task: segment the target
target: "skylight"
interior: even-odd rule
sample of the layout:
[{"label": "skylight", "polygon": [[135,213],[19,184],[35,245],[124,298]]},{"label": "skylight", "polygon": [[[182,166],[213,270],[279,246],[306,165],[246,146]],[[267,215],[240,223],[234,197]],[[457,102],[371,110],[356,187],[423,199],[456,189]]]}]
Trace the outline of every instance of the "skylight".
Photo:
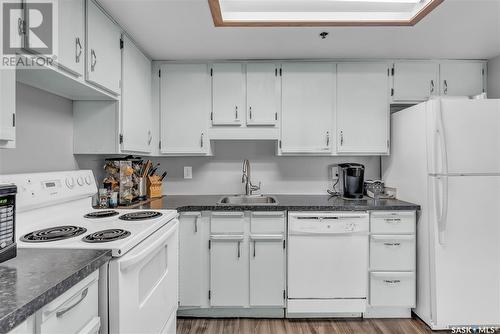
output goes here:
[{"label": "skylight", "polygon": [[415,24],[428,14],[444,0],[208,0],[212,14],[213,20],[216,26],[335,26],[410,26]]}]

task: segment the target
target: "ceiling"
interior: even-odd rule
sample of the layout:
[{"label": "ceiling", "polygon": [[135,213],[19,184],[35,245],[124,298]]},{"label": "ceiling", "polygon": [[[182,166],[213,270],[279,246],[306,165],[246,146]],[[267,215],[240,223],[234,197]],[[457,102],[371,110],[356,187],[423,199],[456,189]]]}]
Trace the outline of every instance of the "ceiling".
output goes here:
[{"label": "ceiling", "polygon": [[[155,60],[237,59],[298,59],[321,58],[434,58],[487,59],[500,55],[500,0],[446,0],[414,27],[341,27],[311,28],[246,28],[214,27],[207,0],[98,0],[102,5],[119,23],[149,56]],[[321,40],[318,34],[323,31],[329,32],[328,38]]]}]

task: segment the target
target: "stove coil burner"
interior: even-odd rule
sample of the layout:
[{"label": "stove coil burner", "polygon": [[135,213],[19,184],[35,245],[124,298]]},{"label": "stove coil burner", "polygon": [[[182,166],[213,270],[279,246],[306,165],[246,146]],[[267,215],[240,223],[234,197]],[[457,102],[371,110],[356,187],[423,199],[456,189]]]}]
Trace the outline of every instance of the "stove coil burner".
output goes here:
[{"label": "stove coil burner", "polygon": [[131,235],[132,234],[128,231],[120,229],[107,229],[109,230],[104,230],[93,233],[86,236],[82,239],[84,242],[93,243],[100,243],[109,242],[125,238]]},{"label": "stove coil burner", "polygon": [[21,237],[21,241],[34,243],[41,242],[48,242],[62,240],[71,238],[82,234],[88,231],[84,228],[76,226],[58,226],[31,232]]},{"label": "stove coil burner", "polygon": [[162,216],[162,213],[154,211],[140,211],[136,212],[125,214],[119,217],[119,219],[127,221],[134,221],[151,219],[156,218]]},{"label": "stove coil burner", "polygon": [[84,218],[93,219],[106,218],[115,216],[119,214],[117,211],[111,210],[101,210],[103,211],[98,211],[87,213],[89,214],[84,215]]}]

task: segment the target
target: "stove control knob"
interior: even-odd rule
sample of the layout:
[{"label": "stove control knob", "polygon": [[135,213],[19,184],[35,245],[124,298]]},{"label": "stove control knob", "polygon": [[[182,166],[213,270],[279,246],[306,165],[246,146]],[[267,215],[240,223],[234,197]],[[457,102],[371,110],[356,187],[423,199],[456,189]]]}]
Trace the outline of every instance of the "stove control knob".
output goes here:
[{"label": "stove control knob", "polygon": [[69,189],[73,189],[75,185],[75,182],[73,178],[71,177],[67,177],[65,181],[66,185]]},{"label": "stove control knob", "polygon": [[82,178],[81,176],[77,178],[77,182],[79,186],[83,186],[84,185],[84,181],[83,176]]},{"label": "stove control knob", "polygon": [[91,185],[92,181],[91,183],[91,177],[89,176],[85,176],[85,182],[87,185]]}]

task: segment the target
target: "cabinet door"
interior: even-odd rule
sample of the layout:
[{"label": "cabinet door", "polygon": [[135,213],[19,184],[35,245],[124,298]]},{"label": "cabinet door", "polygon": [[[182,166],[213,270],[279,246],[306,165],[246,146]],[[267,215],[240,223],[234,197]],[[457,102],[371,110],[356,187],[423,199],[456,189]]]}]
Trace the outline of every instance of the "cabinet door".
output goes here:
[{"label": "cabinet door", "polygon": [[201,214],[197,212],[182,213],[179,220],[180,227],[179,232],[179,306],[200,307],[204,299],[206,300],[206,290],[202,292],[203,284],[203,254],[206,249],[206,243],[202,244]]},{"label": "cabinet door", "polygon": [[242,307],[248,304],[249,273],[248,252],[248,244],[244,240],[243,236],[239,237],[231,236],[225,236],[218,239],[211,236],[210,243],[210,302],[211,306],[228,307]]},{"label": "cabinet door", "polygon": [[267,237],[257,237],[251,238],[250,273],[250,306],[284,306],[285,276],[285,250],[282,236],[277,236],[273,238]]},{"label": "cabinet door", "polygon": [[120,94],[121,66],[121,52],[120,47],[121,31],[114,23],[92,0],[87,0],[87,69],[86,69],[88,81],[115,94]]},{"label": "cabinet door", "polygon": [[438,64],[433,63],[415,62],[399,62],[394,64],[394,68],[393,85],[394,89],[393,94],[393,101],[397,102],[414,101],[424,101],[428,100],[430,96],[438,94]]},{"label": "cabinet door", "polygon": [[443,63],[440,65],[441,95],[454,96],[472,96],[484,92],[484,64],[479,62],[476,63],[472,62],[464,62],[462,63]]},{"label": "cabinet door", "polygon": [[124,151],[130,151],[147,153],[151,152],[152,130],[151,83],[151,62],[132,42],[129,38],[123,35],[123,42],[122,59],[123,63],[122,74],[122,110],[121,117],[123,141],[121,149]]},{"label": "cabinet door", "polygon": [[258,63],[254,64],[247,64],[247,72],[246,76],[247,88],[247,125],[277,125],[280,98],[280,82],[278,74],[278,68],[276,64],[268,63]]},{"label": "cabinet door", "polygon": [[209,141],[206,134],[210,112],[210,78],[208,66],[204,64],[168,64],[161,67],[161,133],[162,143],[161,152],[169,154],[208,154]]},{"label": "cabinet door", "polygon": [[16,73],[15,69],[1,69],[0,72],[0,141],[0,147],[6,147],[13,148],[15,144],[15,139],[16,135],[15,128],[16,98]]},{"label": "cabinet door", "polygon": [[330,153],[332,144],[331,132],[335,97],[335,65],[330,63],[284,63],[282,67],[282,118],[281,151],[285,153]]},{"label": "cabinet door", "polygon": [[78,77],[82,76],[84,73],[85,55],[84,50],[85,44],[84,15],[85,9],[84,4],[84,0],[60,0],[58,9],[59,25],[59,42],[58,65],[65,70]]},{"label": "cabinet door", "polygon": [[212,88],[213,110],[212,125],[240,125],[245,116],[245,83],[244,78],[243,65],[238,63],[227,63],[223,64],[212,64]]},{"label": "cabinet door", "polygon": [[388,73],[389,65],[381,63],[344,63],[337,66],[337,121],[338,143],[337,148],[339,153],[351,153],[384,154],[388,152],[389,144],[389,78]]}]

